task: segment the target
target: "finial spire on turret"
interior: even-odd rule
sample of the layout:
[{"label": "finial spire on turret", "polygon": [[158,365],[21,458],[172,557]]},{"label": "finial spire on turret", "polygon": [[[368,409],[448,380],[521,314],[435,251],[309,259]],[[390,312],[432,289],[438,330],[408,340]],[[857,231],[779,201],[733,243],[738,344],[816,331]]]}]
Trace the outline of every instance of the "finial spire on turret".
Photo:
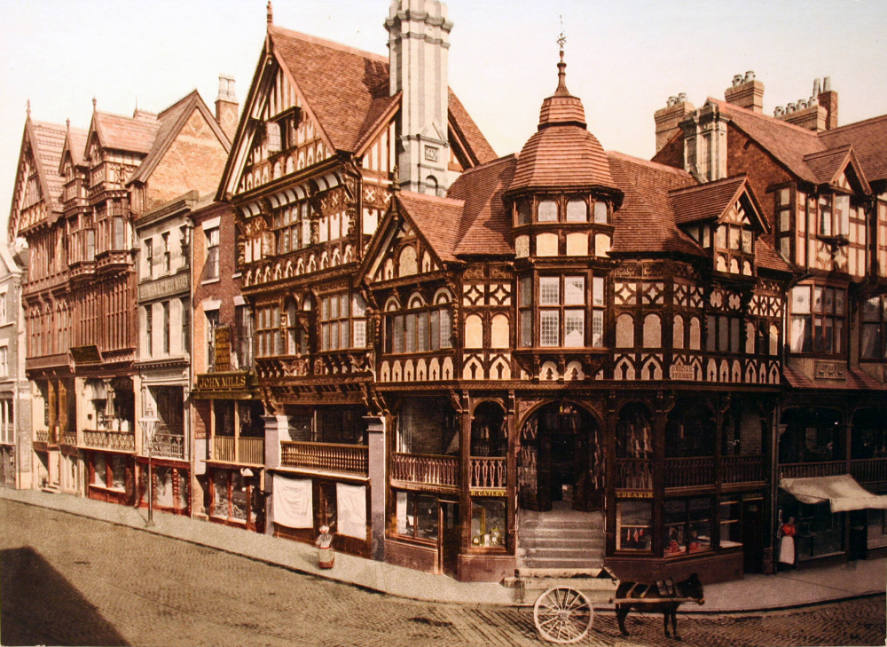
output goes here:
[{"label": "finial spire on turret", "polygon": [[97,101],[95,96],[93,96],[92,99],[93,110],[95,113],[96,109]]},{"label": "finial spire on turret", "polygon": [[66,118],[66,132],[70,132],[70,118]]},{"label": "finial spire on turret", "polygon": [[268,0],[266,8],[266,21],[268,26],[273,25],[273,11],[272,4],[271,0]]},{"label": "finial spire on turret", "polygon": [[27,99],[26,106],[26,115],[27,119],[30,119],[31,109],[30,103],[30,99]]},{"label": "finial spire on turret", "polygon": [[559,55],[560,59],[557,65],[558,69],[558,86],[555,95],[569,95],[565,82],[565,72],[566,64],[564,60],[564,49],[566,41],[563,20],[563,15],[560,16],[561,24],[561,31],[556,41],[559,47]]}]

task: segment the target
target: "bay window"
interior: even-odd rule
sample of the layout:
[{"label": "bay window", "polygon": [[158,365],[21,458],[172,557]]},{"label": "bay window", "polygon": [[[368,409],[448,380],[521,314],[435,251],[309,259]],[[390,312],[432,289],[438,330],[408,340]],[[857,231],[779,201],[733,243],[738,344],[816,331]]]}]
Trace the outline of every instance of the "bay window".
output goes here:
[{"label": "bay window", "polygon": [[812,285],[802,285],[793,288],[791,299],[791,315],[790,352],[797,353],[840,354],[844,350],[845,294],[844,289]]},{"label": "bay window", "polygon": [[[604,282],[602,277],[591,277],[591,290],[588,289],[588,276],[584,275],[540,276],[538,280],[538,320],[535,319],[533,306],[535,302],[532,277],[520,277],[518,287],[518,298],[520,333],[520,346],[529,347],[534,345],[534,324],[538,325],[538,346],[545,347],[579,348],[588,346],[596,347],[603,346]],[[589,340],[587,321],[590,304],[591,308],[591,335]]]},{"label": "bay window", "polygon": [[861,359],[870,360],[882,360],[887,359],[887,295],[872,296],[863,303],[862,314],[862,326]]},{"label": "bay window", "polygon": [[353,348],[365,348],[367,343],[366,326],[366,302],[359,293],[350,294],[346,292],[326,296],[321,298],[321,350],[335,350]]},{"label": "bay window", "polygon": [[410,310],[403,313],[389,315],[386,319],[385,353],[411,353],[432,352],[452,348],[451,332],[452,326],[449,303],[438,304],[427,306],[419,300],[413,300]]}]

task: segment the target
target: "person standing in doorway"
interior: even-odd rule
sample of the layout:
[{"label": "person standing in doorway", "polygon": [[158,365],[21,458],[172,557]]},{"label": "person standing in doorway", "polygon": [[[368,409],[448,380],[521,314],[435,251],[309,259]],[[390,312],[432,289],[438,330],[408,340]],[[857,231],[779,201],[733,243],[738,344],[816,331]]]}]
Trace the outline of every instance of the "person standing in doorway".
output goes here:
[{"label": "person standing in doorway", "polygon": [[781,568],[795,568],[796,559],[795,534],[796,536],[795,518],[791,515],[787,521],[779,528],[779,555],[778,560]]}]

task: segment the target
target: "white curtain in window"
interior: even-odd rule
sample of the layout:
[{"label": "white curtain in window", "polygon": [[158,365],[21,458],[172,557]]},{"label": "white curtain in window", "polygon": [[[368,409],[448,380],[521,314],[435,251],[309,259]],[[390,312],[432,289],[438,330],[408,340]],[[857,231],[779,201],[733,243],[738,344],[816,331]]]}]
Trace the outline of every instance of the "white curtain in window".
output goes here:
[{"label": "white curtain in window", "polygon": [[337,483],[337,506],[338,516],[337,533],[365,540],[367,535],[366,522],[366,492],[364,486],[355,486]]},{"label": "white curtain in window", "polygon": [[293,528],[313,528],[312,484],[310,479],[292,479],[274,474],[273,483],[272,510],[274,523]]}]

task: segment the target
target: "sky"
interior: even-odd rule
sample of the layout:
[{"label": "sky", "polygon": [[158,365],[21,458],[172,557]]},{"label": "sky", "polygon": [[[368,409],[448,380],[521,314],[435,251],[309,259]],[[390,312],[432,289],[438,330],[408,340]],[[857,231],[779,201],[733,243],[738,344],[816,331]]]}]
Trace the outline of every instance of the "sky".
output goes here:
[{"label": "sky", "polygon": [[[839,95],[839,123],[844,124],[887,113],[887,3],[882,0],[598,0],[448,0],[448,13],[454,25],[450,38],[449,82],[499,156],[518,151],[536,128],[541,101],[556,89],[557,38],[563,27],[566,37],[567,87],[584,102],[588,126],[606,148],[649,159],[655,153],[653,114],[672,95],[685,91],[690,102],[700,107],[708,96],[720,98],[735,74],[753,70],[765,86],[764,112],[771,115],[775,106],[810,96],[814,78],[828,76]],[[211,108],[217,95],[219,73],[234,75],[240,101],[247,93],[264,39],[266,13],[264,0],[0,0],[0,225],[5,233],[28,100],[32,119],[89,128],[93,96],[100,111],[130,115],[136,106],[157,113],[196,88]],[[273,0],[274,24],[387,56],[387,35],[383,25],[390,3],[386,0]]]}]

